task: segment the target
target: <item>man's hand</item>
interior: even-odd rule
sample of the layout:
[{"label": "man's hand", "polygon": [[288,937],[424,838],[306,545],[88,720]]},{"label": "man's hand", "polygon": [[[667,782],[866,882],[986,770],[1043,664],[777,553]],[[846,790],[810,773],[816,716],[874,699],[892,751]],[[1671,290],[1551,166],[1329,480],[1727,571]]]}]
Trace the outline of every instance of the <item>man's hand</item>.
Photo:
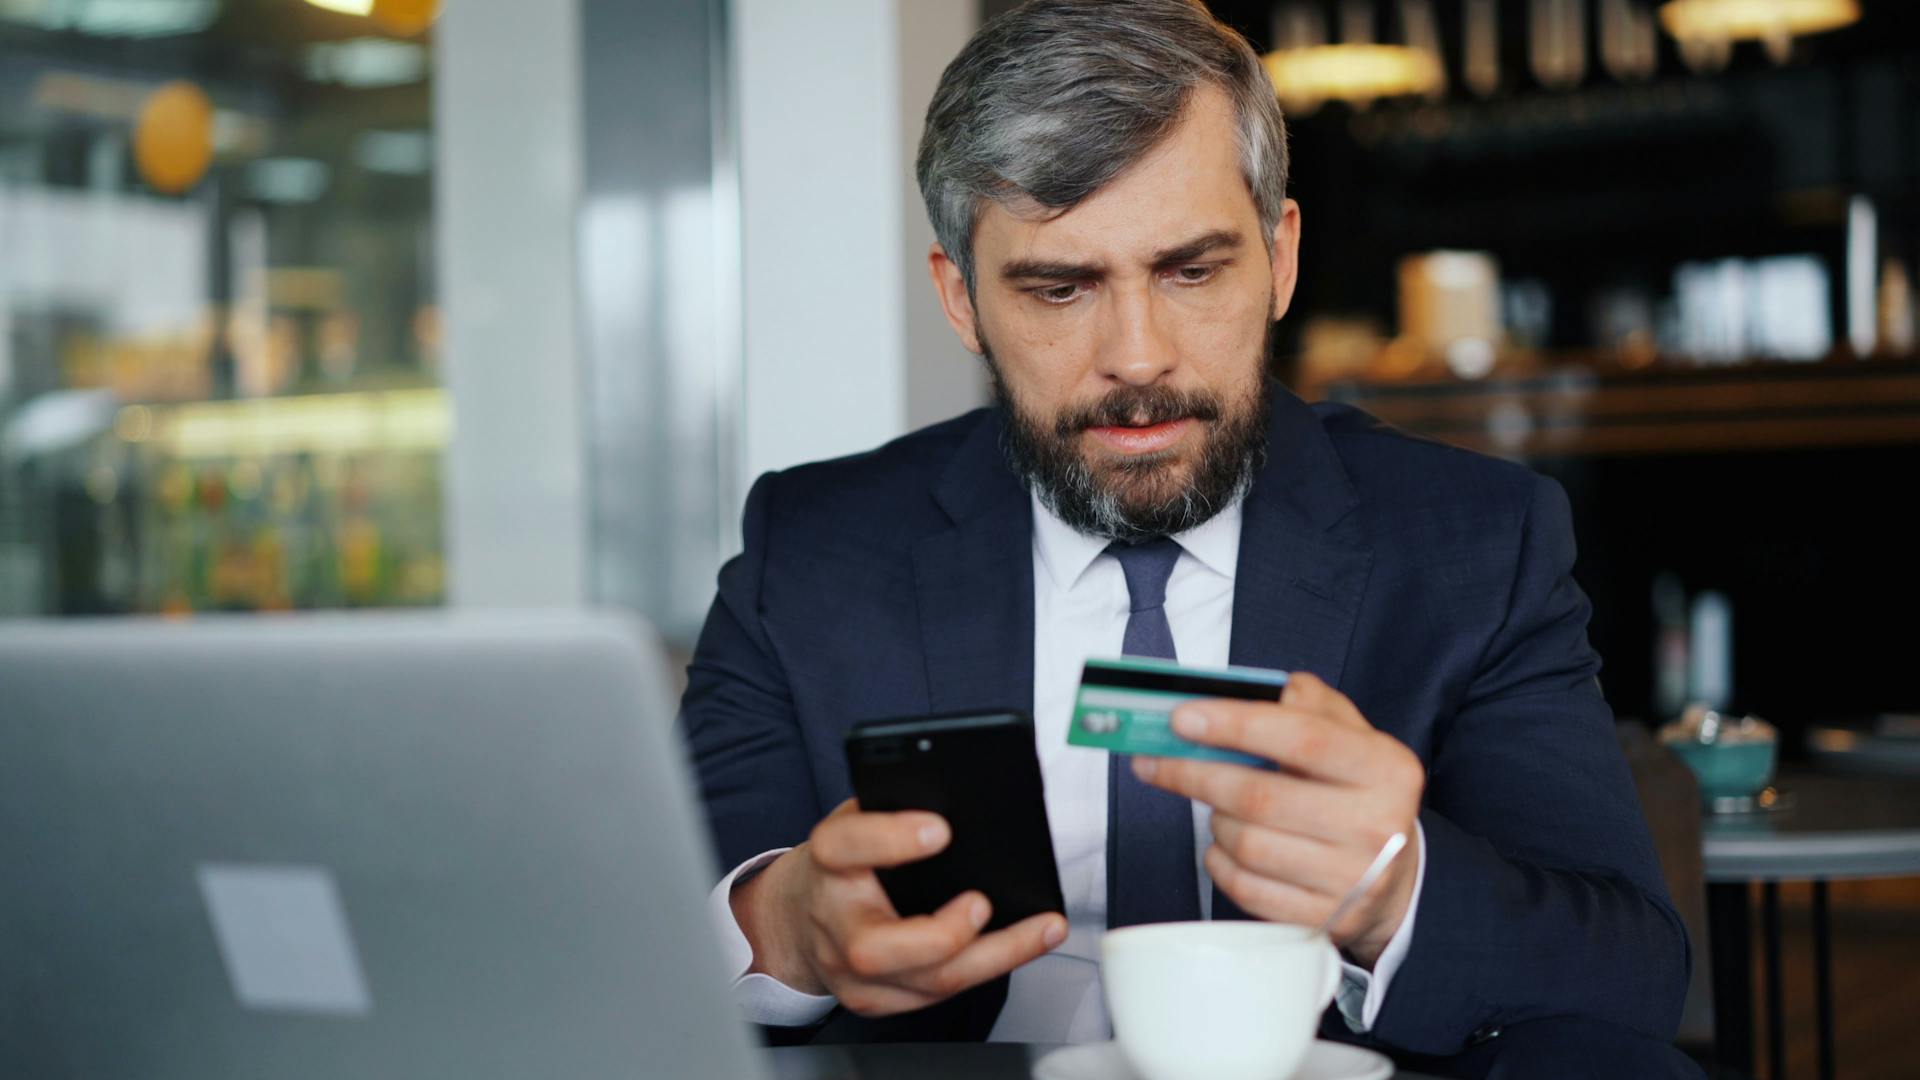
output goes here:
[{"label": "man's hand", "polygon": [[1309,673],[1292,673],[1278,704],[1223,700],[1187,703],[1174,711],[1174,731],[1191,741],[1241,751],[1279,763],[1277,774],[1243,765],[1185,759],[1136,757],[1134,771],[1143,781],[1211,805],[1214,841],[1203,861],[1214,882],[1248,914],[1271,921],[1316,925],[1330,915],[1344,893],[1356,883],[1393,833],[1406,832],[1410,845],[1333,931],[1333,940],[1369,970],[1403,920],[1420,870],[1412,839],[1426,779],[1423,764],[1403,743],[1374,729],[1348,698]]},{"label": "man's hand", "polygon": [[1067,936],[1066,920],[1058,913],[1041,914],[990,934],[979,933],[990,917],[990,902],[977,890],[961,893],[931,915],[903,918],[895,912],[873,870],[922,860],[942,850],[950,840],[950,828],[940,816],[925,812],[863,813],[848,799],[814,829],[808,841],[779,857],[759,874],[734,888],[730,903],[755,955],[752,971],[768,974],[790,987],[813,994],[832,993],[845,1008],[869,1017],[920,1009],[1013,970],[1059,945]]}]

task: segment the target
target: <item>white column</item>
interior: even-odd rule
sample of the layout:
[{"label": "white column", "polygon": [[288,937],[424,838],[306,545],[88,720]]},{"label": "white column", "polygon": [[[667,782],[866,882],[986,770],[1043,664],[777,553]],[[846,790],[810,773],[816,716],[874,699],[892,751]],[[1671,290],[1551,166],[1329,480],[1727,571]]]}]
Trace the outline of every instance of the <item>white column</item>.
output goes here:
[{"label": "white column", "polygon": [[585,469],[576,320],[574,237],[582,158],[578,13],[575,3],[532,4],[519,0],[465,0],[447,5],[435,31],[435,111],[438,292],[446,329],[445,372],[457,431],[445,459],[451,603],[463,606],[568,606],[585,602],[587,575]]},{"label": "white column", "polygon": [[899,73],[904,190],[903,215],[905,344],[907,365],[906,423],[910,430],[954,416],[987,401],[988,384],[982,360],[964,350],[946,321],[927,274],[926,255],[935,238],[912,170],[928,104],[946,67],[978,27],[979,4],[957,0],[929,3],[920,0],[899,0]]},{"label": "white column", "polygon": [[740,153],[744,336],[743,483],[769,469],[866,450],[923,423],[959,413],[984,400],[976,366],[941,320],[923,267],[930,236],[911,175],[920,122],[938,75],[973,30],[976,5],[958,0],[814,0],[735,0],[731,21]]}]

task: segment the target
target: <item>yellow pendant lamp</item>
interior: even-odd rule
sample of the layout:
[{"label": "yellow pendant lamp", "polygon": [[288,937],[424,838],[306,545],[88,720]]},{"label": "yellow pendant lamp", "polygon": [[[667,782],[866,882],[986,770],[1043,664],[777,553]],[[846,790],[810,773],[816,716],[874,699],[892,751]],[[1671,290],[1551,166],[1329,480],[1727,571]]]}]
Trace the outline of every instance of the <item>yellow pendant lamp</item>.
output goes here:
[{"label": "yellow pendant lamp", "polygon": [[180,195],[194,186],[205,173],[213,157],[213,106],[204,91],[189,81],[173,81],[156,88],[142,103],[136,121],[133,139],[133,155],[137,172],[152,189],[168,195]]},{"label": "yellow pendant lamp", "polygon": [[1326,99],[1363,103],[1383,98],[1425,93],[1442,83],[1438,62],[1426,53],[1401,45],[1346,43],[1322,45],[1270,53],[1263,60],[1278,97],[1296,111],[1306,111]]},{"label": "yellow pendant lamp", "polygon": [[[1379,43],[1372,39],[1373,6],[1363,0],[1344,0],[1341,6],[1342,42],[1328,44],[1318,12],[1310,5],[1295,3],[1277,12],[1275,26],[1276,49],[1261,58],[1277,95],[1290,112],[1309,113],[1327,100],[1341,100],[1363,106],[1378,99],[1437,92],[1445,87],[1446,75],[1438,57],[1437,47]],[[1418,16],[1409,20],[1408,29],[1421,28],[1431,37],[1432,15],[1423,0],[1402,8]]]},{"label": "yellow pendant lamp", "polygon": [[1785,61],[1793,38],[1839,29],[1857,22],[1861,16],[1858,0],[1670,0],[1658,12],[1665,29],[1686,48],[1690,43],[1710,46],[1744,40],[1761,40],[1776,61]]},{"label": "yellow pendant lamp", "polygon": [[398,36],[414,36],[428,29],[439,16],[441,4],[440,0],[306,0],[313,6],[346,15],[369,17],[384,30]]}]

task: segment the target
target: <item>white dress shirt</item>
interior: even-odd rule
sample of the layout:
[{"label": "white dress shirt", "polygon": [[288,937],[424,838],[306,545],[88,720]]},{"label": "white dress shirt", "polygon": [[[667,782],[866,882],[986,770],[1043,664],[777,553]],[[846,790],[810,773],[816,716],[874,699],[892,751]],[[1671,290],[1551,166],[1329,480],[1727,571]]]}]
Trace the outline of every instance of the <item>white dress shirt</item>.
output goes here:
[{"label": "white dress shirt", "polygon": [[[1107,751],[1068,745],[1067,732],[1082,667],[1089,657],[1119,657],[1130,610],[1128,589],[1119,561],[1104,552],[1108,542],[1078,533],[1034,499],[1034,721],[1045,799],[1070,931],[1064,944],[1012,973],[1006,1004],[988,1038],[995,1041],[1062,1043],[1104,1040],[1112,1036],[1099,979],[1098,957],[1106,916]],[[1181,664],[1216,668],[1228,664],[1242,515],[1238,502],[1200,526],[1174,537],[1183,550],[1167,582],[1165,610]],[[802,993],[764,974],[748,974],[752,950],[734,918],[728,896],[733,884],[787,850],[782,848],[755,856],[726,876],[711,893],[710,909],[723,939],[736,1000],[754,1023],[793,1026],[815,1023],[833,1009],[834,997]],[[1416,828],[1420,871],[1405,918],[1370,973],[1347,963],[1335,1003],[1355,1032],[1370,1031],[1411,940],[1425,867],[1424,835]],[[1211,917],[1212,883],[1199,859],[1211,842],[1211,809],[1198,801],[1194,805],[1195,852],[1202,916]]]}]

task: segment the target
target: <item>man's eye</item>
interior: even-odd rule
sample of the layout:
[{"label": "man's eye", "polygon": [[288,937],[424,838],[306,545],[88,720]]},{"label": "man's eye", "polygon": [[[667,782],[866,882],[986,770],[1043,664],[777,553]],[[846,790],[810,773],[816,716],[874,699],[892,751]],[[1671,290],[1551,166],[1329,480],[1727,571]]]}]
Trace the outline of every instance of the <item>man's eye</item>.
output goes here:
[{"label": "man's eye", "polygon": [[1199,284],[1211,279],[1217,271],[1218,267],[1214,265],[1193,265],[1178,268],[1174,275],[1177,281],[1182,284]]},{"label": "man's eye", "polygon": [[1055,304],[1064,304],[1078,297],[1081,286],[1077,283],[1066,283],[1033,290],[1034,294],[1045,302]]}]

